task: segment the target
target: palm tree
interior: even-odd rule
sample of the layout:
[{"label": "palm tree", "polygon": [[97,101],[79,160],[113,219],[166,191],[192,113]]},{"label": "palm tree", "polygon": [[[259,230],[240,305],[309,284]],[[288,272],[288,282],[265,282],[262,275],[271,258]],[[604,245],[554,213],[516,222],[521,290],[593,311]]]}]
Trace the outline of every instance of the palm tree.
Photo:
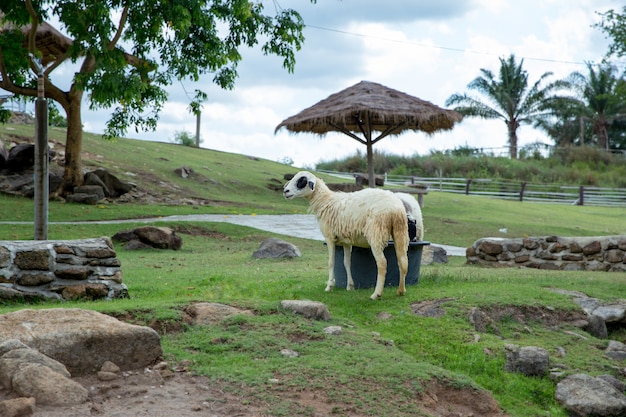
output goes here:
[{"label": "palm tree", "polygon": [[[590,137],[589,143],[596,143],[602,149],[607,150],[611,147],[619,148],[624,136],[624,129],[626,122],[626,81],[621,77],[617,76],[615,67],[608,65],[601,65],[596,70],[592,64],[587,63],[587,76],[577,72],[570,73],[567,80],[576,97],[565,102],[559,103],[553,108],[557,121],[537,124],[552,136],[557,144],[576,142],[575,136],[580,136],[579,143],[584,144],[584,136]],[[554,137],[550,132],[556,132],[559,126],[565,127],[570,125],[570,129],[560,129],[560,137]]]},{"label": "palm tree", "polygon": [[478,117],[485,119],[500,119],[504,121],[507,127],[510,157],[516,160],[518,146],[517,129],[523,124],[531,124],[540,119],[547,117],[546,107],[553,98],[552,93],[556,90],[567,86],[566,81],[556,81],[543,86],[546,79],[553,74],[547,71],[530,87],[528,80],[528,73],[522,68],[523,58],[518,64],[513,54],[506,59],[500,58],[500,70],[498,76],[486,69],[480,69],[481,75],[469,83],[467,88],[478,92],[484,99],[464,94],[454,94],[447,99],[445,106],[458,105],[453,109],[465,116]]}]

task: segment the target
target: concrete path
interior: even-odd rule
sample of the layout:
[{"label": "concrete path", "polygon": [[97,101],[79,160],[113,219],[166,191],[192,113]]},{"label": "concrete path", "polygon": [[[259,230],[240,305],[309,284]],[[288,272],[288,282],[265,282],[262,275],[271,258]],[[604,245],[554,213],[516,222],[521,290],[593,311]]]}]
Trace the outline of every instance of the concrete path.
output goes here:
[{"label": "concrete path", "polygon": [[[143,223],[192,221],[203,222],[226,222],[284,235],[302,238],[322,241],[324,240],[314,215],[310,214],[268,215],[231,215],[209,214],[199,214],[197,215],[179,215],[141,219],[82,222],[79,223],[103,224]],[[466,248],[431,243],[445,249],[448,256],[465,256]],[[0,222],[0,224],[32,224],[32,222]],[[76,224],[80,222],[51,222],[48,224]]]}]

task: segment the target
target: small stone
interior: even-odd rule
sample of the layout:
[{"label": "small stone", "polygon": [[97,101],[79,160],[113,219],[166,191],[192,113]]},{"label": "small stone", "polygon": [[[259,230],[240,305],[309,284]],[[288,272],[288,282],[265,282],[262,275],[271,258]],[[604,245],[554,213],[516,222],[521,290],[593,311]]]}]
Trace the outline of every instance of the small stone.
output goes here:
[{"label": "small stone", "polygon": [[97,374],[98,379],[101,381],[109,381],[114,380],[119,378],[119,374],[111,372],[99,371]]},{"label": "small stone", "polygon": [[114,373],[118,373],[120,372],[120,368],[114,363],[110,361],[105,361],[102,366],[100,370],[100,371],[105,372]]},{"label": "small stone", "polygon": [[342,333],[342,327],[340,326],[329,326],[323,329],[325,334],[334,335],[341,335]]},{"label": "small stone", "polygon": [[300,355],[299,353],[290,349],[281,349],[280,354],[286,357],[294,358],[295,357],[299,357]]}]

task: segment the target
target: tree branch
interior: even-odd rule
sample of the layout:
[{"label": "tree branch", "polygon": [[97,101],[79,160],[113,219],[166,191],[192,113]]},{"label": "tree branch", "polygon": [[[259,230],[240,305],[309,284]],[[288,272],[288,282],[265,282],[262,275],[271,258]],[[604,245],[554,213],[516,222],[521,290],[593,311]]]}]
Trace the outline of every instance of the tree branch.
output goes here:
[{"label": "tree branch", "polygon": [[108,43],[107,48],[108,50],[112,50],[116,45],[120,38],[123,32],[128,16],[129,9],[129,5],[127,4],[124,8],[121,15],[117,31],[112,40]]}]

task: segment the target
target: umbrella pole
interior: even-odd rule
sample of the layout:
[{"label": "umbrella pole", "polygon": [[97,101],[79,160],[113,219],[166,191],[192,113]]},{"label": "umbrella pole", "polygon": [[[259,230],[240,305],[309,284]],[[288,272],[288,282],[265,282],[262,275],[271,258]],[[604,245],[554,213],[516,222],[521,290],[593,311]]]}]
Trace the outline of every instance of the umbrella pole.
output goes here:
[{"label": "umbrella pole", "polygon": [[367,158],[368,170],[369,186],[370,188],[374,188],[376,187],[374,170],[373,145],[371,139],[368,139],[367,144]]}]

